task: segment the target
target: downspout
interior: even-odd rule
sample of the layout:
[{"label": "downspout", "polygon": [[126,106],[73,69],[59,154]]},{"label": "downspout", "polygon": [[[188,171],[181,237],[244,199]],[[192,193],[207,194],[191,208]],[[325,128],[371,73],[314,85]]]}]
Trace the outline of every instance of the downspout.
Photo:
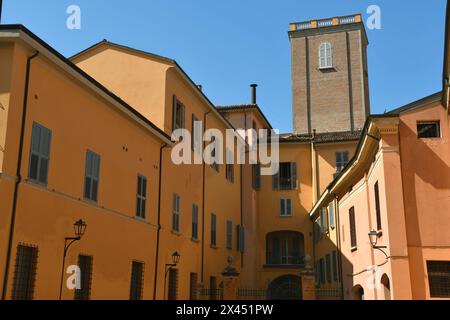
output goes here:
[{"label": "downspout", "polygon": [[35,52],[32,56],[28,57],[27,61],[25,82],[23,102],[23,107],[21,123],[21,127],[19,145],[17,164],[16,179],[14,189],[13,199],[13,203],[9,235],[7,253],[4,275],[3,287],[2,292],[2,300],[6,299],[8,279],[11,255],[13,242],[15,222],[16,217],[18,194],[18,190],[19,186],[22,181],[21,173],[22,163],[23,148],[25,129],[27,112],[28,102],[28,96],[30,75],[31,63],[32,59],[33,59],[39,55],[39,52]]},{"label": "downspout", "polygon": [[163,150],[168,146],[167,144],[163,144],[160,148],[159,159],[159,177],[158,192],[157,227],[156,251],[155,256],[155,267],[153,293],[153,300],[156,300],[157,286],[158,271],[159,255],[160,234],[161,226],[161,209],[162,187],[162,164]]},{"label": "downspout", "polygon": [[[241,227],[243,228],[244,223],[243,218],[243,171],[243,166],[241,163],[240,168],[240,201],[241,221]],[[245,144],[247,141],[247,110],[244,109],[244,124]],[[241,257],[241,268],[245,267],[244,266],[244,253],[242,252],[240,253]],[[244,235],[245,237],[245,232]]]},{"label": "downspout", "polygon": [[336,221],[336,233],[337,239],[338,261],[340,278],[341,296],[344,301],[344,286],[343,279],[344,281],[343,275],[342,252],[341,247],[342,249],[341,242],[341,235],[340,218],[339,203],[339,199],[337,195],[333,194],[334,197],[336,201],[336,211],[335,209],[336,215],[335,213]]},{"label": "downspout", "polygon": [[[205,177],[206,171],[206,164],[204,160],[202,162],[202,218],[202,242],[201,263],[201,281],[204,286],[204,270],[205,238],[205,234],[204,236],[205,230],[205,187],[206,181]],[[206,131],[207,117],[212,111],[211,110],[205,113],[204,112],[203,127],[203,133]],[[204,140],[203,142],[203,149],[204,151],[206,147],[206,143]]]}]

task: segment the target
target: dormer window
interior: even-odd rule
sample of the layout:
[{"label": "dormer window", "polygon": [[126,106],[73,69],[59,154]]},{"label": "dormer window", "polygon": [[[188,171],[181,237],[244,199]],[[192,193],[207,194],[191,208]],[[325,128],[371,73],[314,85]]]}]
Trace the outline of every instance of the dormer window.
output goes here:
[{"label": "dormer window", "polygon": [[319,68],[322,69],[328,69],[333,68],[333,52],[331,44],[329,42],[325,42],[320,45],[319,52]]}]

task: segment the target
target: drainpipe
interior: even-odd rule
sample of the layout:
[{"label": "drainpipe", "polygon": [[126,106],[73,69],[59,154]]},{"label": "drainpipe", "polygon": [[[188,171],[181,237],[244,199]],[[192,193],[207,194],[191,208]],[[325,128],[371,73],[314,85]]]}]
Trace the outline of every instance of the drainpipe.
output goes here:
[{"label": "drainpipe", "polygon": [[[202,176],[202,242],[201,263],[201,281],[204,286],[204,265],[205,237],[204,233],[205,229],[205,190],[206,178],[205,180],[206,166],[204,159],[202,162],[202,171],[203,169]],[[204,112],[203,127],[203,135],[206,130],[207,122],[207,116],[212,112],[211,110],[205,113]],[[206,147],[206,143],[204,140],[203,142],[203,149],[204,151]]]},{"label": "drainpipe", "polygon": [[153,293],[153,300],[156,300],[158,271],[159,257],[160,232],[161,228],[161,205],[162,191],[161,193],[162,187],[161,188],[162,182],[162,170],[163,164],[162,160],[163,156],[163,151],[167,146],[167,144],[163,144],[160,148],[159,159],[159,177],[158,192],[157,227],[156,251],[155,256],[155,267]]},{"label": "drainpipe", "polygon": [[335,229],[336,227],[337,246],[338,258],[339,272],[340,276],[341,294],[342,299],[344,300],[344,285],[343,281],[344,281],[343,275],[342,256],[341,236],[340,231],[341,233],[340,221],[339,200],[339,199],[337,195],[333,194],[334,197],[336,201],[335,214],[336,224]]},{"label": "drainpipe", "polygon": [[21,123],[21,127],[19,145],[18,155],[17,162],[16,179],[14,189],[13,199],[13,203],[10,226],[8,244],[6,262],[5,266],[3,286],[2,293],[2,300],[6,299],[8,279],[11,255],[13,242],[15,222],[16,217],[18,194],[18,190],[19,186],[22,181],[21,172],[22,164],[23,146],[27,112],[28,104],[28,97],[30,74],[31,62],[34,58],[38,56],[39,52],[35,52],[32,56],[28,57],[27,61],[25,82],[23,102],[23,107]]}]

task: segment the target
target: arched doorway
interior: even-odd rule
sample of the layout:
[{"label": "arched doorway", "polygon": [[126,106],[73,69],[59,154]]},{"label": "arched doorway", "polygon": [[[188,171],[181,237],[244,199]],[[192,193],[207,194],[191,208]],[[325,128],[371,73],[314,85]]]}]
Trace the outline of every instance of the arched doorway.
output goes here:
[{"label": "arched doorway", "polygon": [[268,299],[273,300],[302,300],[302,291],[301,278],[298,276],[290,275],[286,275],[278,278],[271,282],[268,289]]},{"label": "arched doorway", "polygon": [[356,285],[358,286],[353,287],[352,291],[353,295],[353,300],[365,300],[364,295],[364,290],[360,285]]},{"label": "arched doorway", "polygon": [[384,274],[381,279],[381,283],[383,287],[384,293],[384,299],[387,300],[391,300],[391,295],[390,282],[389,277],[385,274]]}]

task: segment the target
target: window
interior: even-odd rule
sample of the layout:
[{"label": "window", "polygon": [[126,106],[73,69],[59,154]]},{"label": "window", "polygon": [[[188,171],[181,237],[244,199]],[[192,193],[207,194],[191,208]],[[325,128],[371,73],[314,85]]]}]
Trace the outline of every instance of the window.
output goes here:
[{"label": "window", "polygon": [[304,237],[302,233],[295,232],[289,231],[282,231],[278,232],[275,232],[268,234],[266,239],[267,255],[267,265],[295,265],[300,266],[303,264],[304,246]]},{"label": "window", "polygon": [[440,123],[439,121],[436,121],[432,122],[421,122],[417,124],[417,129],[419,139],[420,138],[439,138],[440,136]]},{"label": "window", "polygon": [[197,240],[198,240],[198,206],[195,204],[193,204],[192,209],[192,239]]},{"label": "window", "polygon": [[239,225],[237,227],[237,249],[240,253],[244,253],[245,251],[245,230],[243,226]]},{"label": "window", "polygon": [[314,223],[314,239],[315,243],[318,243],[320,240],[322,235],[321,220],[319,217]]},{"label": "window", "polygon": [[334,281],[338,281],[339,280],[338,273],[338,264],[337,255],[337,251],[333,251],[332,254],[333,272],[333,279]]},{"label": "window", "polygon": [[329,233],[328,213],[326,208],[322,208],[321,213],[320,221],[321,223],[321,232],[324,233]]},{"label": "window", "polygon": [[325,262],[326,266],[326,277],[328,282],[331,283],[332,279],[331,268],[331,257],[329,253],[328,255],[327,253]]},{"label": "window", "polygon": [[347,165],[349,161],[349,152],[345,151],[346,152],[336,152],[336,169],[337,173],[340,173]]},{"label": "window", "polygon": [[273,176],[273,190],[293,190],[297,189],[297,168],[295,162],[288,163],[280,163],[279,172]]},{"label": "window", "polygon": [[430,298],[450,298],[450,261],[427,261],[428,278],[429,282],[430,292]]},{"label": "window", "polygon": [[[211,165],[211,166],[215,171],[219,172],[219,165],[218,163],[214,161]],[[214,160],[216,156],[216,149],[215,149],[217,146],[212,150],[211,155],[211,156]],[[215,144],[216,140],[216,138],[217,137],[213,136],[211,138],[211,144]]]},{"label": "window", "polygon": [[378,231],[382,230],[381,213],[380,206],[379,189],[379,185],[377,181],[374,186],[375,201],[376,217],[377,225],[377,229]]},{"label": "window", "polygon": [[219,290],[217,286],[217,281],[216,277],[210,277],[210,289],[209,296],[210,300],[217,300],[219,297]]},{"label": "window", "polygon": [[143,176],[139,175],[138,174],[137,181],[137,199],[136,212],[136,216],[145,219],[146,215],[146,198],[147,182],[147,178]]},{"label": "window", "polygon": [[197,300],[198,292],[198,277],[197,273],[190,273],[190,300]]},{"label": "window", "polygon": [[177,232],[181,231],[180,230],[179,228],[180,224],[180,197],[178,194],[174,193],[173,196],[173,203],[172,222],[172,231]]},{"label": "window", "polygon": [[217,218],[215,214],[211,214],[211,246],[214,247],[217,245]]},{"label": "window", "polygon": [[194,114],[192,114],[191,138],[192,150],[196,152],[198,154],[202,152],[202,122],[201,122],[196,118]]},{"label": "window", "polygon": [[333,230],[335,227],[335,219],[334,208],[334,204],[335,203],[331,202],[328,207],[328,211],[330,224],[330,226]]},{"label": "window", "polygon": [[140,262],[134,261],[132,263],[131,279],[130,292],[130,300],[142,300],[143,286],[144,264]]},{"label": "window", "polygon": [[353,206],[349,211],[349,222],[350,230],[351,248],[356,250],[357,246],[356,227],[355,218],[355,209]]},{"label": "window", "polygon": [[36,123],[33,123],[32,130],[32,135],[30,153],[30,157],[28,177],[32,181],[46,185],[47,185],[48,175],[48,170],[50,154],[51,134],[50,130]]},{"label": "window", "polygon": [[226,162],[227,160],[226,167],[226,179],[232,183],[234,183],[234,164],[233,153],[229,150],[227,148]]},{"label": "window", "polygon": [[333,52],[332,47],[330,43],[326,42],[327,43],[322,43],[319,48],[319,67],[320,69],[324,69],[333,68]]},{"label": "window", "polygon": [[319,261],[319,269],[320,283],[323,284],[326,282],[325,265],[324,260],[322,257]]},{"label": "window", "polygon": [[291,199],[280,199],[280,216],[285,217],[293,216],[292,215],[292,204]]},{"label": "window", "polygon": [[75,289],[75,300],[89,300],[91,291],[92,273],[93,257],[84,255],[79,255],[78,260],[78,265],[80,269],[81,273],[81,289]]},{"label": "window", "polygon": [[173,97],[173,130],[185,128],[185,106],[177,99],[175,95]]},{"label": "window", "polygon": [[178,296],[178,270],[173,268],[172,268],[170,269],[169,270],[169,279],[168,296],[168,300],[177,300]]},{"label": "window", "polygon": [[18,245],[17,249],[15,266],[13,287],[12,294],[12,300],[33,300],[34,292],[36,273],[38,253],[38,248],[36,247],[22,245]]},{"label": "window", "polygon": [[97,203],[98,197],[99,173],[100,167],[100,156],[93,152],[88,150],[86,154],[86,163],[85,182],[85,186],[84,199],[93,201]]},{"label": "window", "polygon": [[233,231],[233,225],[232,221],[228,220],[226,223],[226,247],[231,250],[233,247],[232,235]]},{"label": "window", "polygon": [[261,187],[261,168],[260,164],[253,164],[252,167],[252,186],[255,190],[259,191]]}]

